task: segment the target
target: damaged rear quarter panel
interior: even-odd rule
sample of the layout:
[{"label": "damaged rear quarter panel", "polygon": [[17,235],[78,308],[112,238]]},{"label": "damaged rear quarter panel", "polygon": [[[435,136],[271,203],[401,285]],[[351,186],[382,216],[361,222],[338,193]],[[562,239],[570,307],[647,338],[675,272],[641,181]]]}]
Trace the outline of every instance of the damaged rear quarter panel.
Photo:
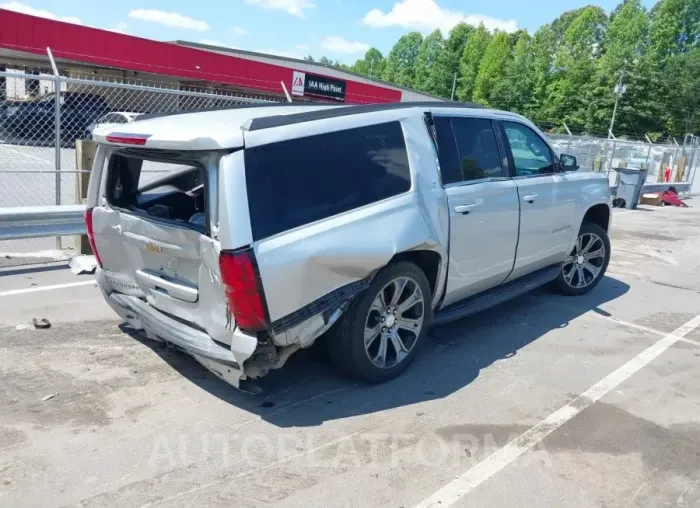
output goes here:
[{"label": "damaged rear quarter panel", "polygon": [[[388,263],[398,253],[414,250],[428,250],[437,252],[443,260],[447,260],[448,217],[444,193],[440,185],[435,151],[432,145],[421,116],[414,113],[407,118],[400,119],[406,140],[413,187],[409,192],[259,241],[254,246],[271,321],[275,321],[290,314],[341,287],[365,278]],[[433,306],[438,302],[443,289],[447,263],[443,262],[436,283],[437,292],[433,297]]]}]

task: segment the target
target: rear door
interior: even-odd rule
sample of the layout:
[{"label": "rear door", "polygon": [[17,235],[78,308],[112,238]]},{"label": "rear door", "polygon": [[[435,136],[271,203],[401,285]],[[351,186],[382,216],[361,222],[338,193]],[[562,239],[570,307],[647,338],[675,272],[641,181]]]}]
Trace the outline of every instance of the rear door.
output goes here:
[{"label": "rear door", "polygon": [[210,234],[216,225],[216,211],[211,205],[216,189],[216,172],[219,154],[183,153],[150,150],[110,148],[102,176],[102,195],[92,213],[95,242],[105,275],[114,291],[145,299],[151,306],[196,328],[206,330],[214,339],[230,344],[232,327],[219,275],[219,242]]},{"label": "rear door", "polygon": [[511,278],[515,278],[562,261],[566,255],[571,238],[575,207],[575,186],[569,183],[566,174],[561,172],[556,158],[550,147],[535,130],[523,123],[512,121],[502,121],[501,125],[504,142],[507,147],[512,176],[518,190],[521,210],[519,240],[515,265]]},{"label": "rear door", "polygon": [[519,206],[516,184],[504,173],[503,158],[499,150],[491,119],[435,116],[435,121],[441,173],[448,201],[450,220],[450,241],[448,278],[443,305],[450,304],[502,283],[511,271],[513,267],[518,236]]}]

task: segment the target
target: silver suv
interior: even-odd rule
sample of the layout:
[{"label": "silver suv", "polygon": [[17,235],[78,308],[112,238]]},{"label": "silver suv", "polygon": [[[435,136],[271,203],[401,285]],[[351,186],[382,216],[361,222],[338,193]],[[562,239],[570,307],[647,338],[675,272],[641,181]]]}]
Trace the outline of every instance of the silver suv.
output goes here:
[{"label": "silver suv", "polygon": [[406,103],[366,106],[277,105],[160,116],[94,131],[99,147],[90,183],[86,219],[90,239],[99,265],[97,280],[107,302],[134,328],[189,353],[205,367],[234,386],[281,367],[290,355],[324,335],[333,361],[344,371],[376,383],[393,378],[404,370],[419,351],[429,326],[462,318],[548,283],[567,296],[588,293],[602,278],[609,263],[610,194],[606,177],[592,172],[577,172],[575,157],[557,154],[534,124],[516,114],[451,103]]}]

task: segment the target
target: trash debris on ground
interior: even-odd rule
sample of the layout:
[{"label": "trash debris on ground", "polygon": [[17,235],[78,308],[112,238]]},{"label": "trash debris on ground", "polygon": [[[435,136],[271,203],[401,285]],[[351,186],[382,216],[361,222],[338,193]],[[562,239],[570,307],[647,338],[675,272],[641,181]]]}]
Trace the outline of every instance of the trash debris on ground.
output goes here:
[{"label": "trash debris on ground", "polygon": [[663,201],[662,192],[652,192],[643,194],[640,198],[640,204],[646,205],[657,206],[662,206],[664,205]]},{"label": "trash debris on ground", "polygon": [[622,198],[617,198],[613,200],[612,205],[615,208],[625,208],[626,206],[626,201]]},{"label": "trash debris on ground", "polygon": [[55,393],[47,395],[41,399],[41,402],[45,402],[57,396],[60,393],[56,392],[58,393]]},{"label": "trash debris on ground", "polygon": [[33,317],[32,322],[32,323],[35,329],[47,329],[51,327],[51,323],[45,318],[38,319]]},{"label": "trash debris on ground", "polygon": [[682,207],[688,207],[688,205],[682,200],[678,197],[678,193],[676,189],[672,186],[668,190],[664,192],[662,198],[665,204],[668,204],[673,206]]},{"label": "trash debris on ground", "polygon": [[16,325],[16,330],[20,331],[28,328],[28,326],[24,324],[18,324],[20,325]]},{"label": "trash debris on ground", "polygon": [[97,262],[94,255],[80,255],[72,258],[69,264],[70,269],[72,273],[77,275],[82,274],[93,274],[95,271],[97,266]]},{"label": "trash debris on ground", "polygon": [[670,205],[680,207],[688,207],[688,205],[678,197],[678,193],[675,187],[671,186],[667,191],[646,193],[641,196],[640,200],[640,204],[656,206],[663,206]]}]

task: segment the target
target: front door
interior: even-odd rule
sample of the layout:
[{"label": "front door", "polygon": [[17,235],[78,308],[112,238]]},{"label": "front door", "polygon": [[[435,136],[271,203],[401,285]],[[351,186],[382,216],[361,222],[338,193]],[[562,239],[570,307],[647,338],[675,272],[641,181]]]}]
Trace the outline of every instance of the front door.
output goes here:
[{"label": "front door", "polygon": [[567,184],[567,175],[559,171],[555,155],[545,141],[529,126],[516,122],[502,122],[503,133],[511,155],[513,178],[518,190],[521,214],[520,219],[519,240],[514,270],[510,277],[511,280],[534,271],[564,261],[571,238],[575,209],[575,196],[566,191],[572,187]]},{"label": "front door", "polygon": [[448,277],[443,305],[448,305],[502,283],[513,268],[518,234],[519,212],[518,192],[516,184],[504,175],[502,162],[491,120],[486,119],[463,117],[436,117],[435,122],[438,141],[440,165],[448,201],[450,221],[450,240]]}]

